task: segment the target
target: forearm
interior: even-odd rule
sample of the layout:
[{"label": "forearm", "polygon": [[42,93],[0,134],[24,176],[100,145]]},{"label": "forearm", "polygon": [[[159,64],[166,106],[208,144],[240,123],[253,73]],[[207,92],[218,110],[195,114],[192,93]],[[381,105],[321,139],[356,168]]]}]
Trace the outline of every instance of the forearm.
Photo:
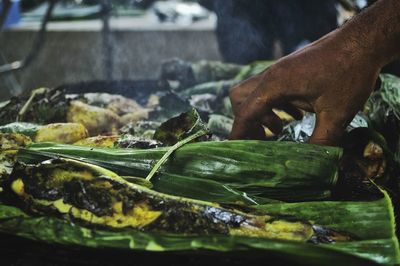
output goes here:
[{"label": "forearm", "polygon": [[356,49],[359,49],[364,56],[370,58],[382,67],[395,59],[400,57],[400,0],[381,0],[351,20],[338,30],[337,34],[342,36],[344,40],[348,40],[350,46]]}]

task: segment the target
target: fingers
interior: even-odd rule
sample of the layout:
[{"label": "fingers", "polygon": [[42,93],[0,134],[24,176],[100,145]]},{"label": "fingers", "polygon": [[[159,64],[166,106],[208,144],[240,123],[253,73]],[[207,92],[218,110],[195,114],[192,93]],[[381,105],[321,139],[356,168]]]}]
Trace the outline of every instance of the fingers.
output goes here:
[{"label": "fingers", "polygon": [[264,125],[276,134],[280,133],[282,129],[282,121],[272,110],[273,97],[266,98],[266,96],[261,94],[260,89],[253,92],[241,106],[240,113],[237,113],[232,130],[230,138],[233,139],[265,139],[265,134],[262,125]]},{"label": "fingers", "polygon": [[[278,102],[273,95],[279,95],[275,92],[279,92],[278,88],[266,90],[266,84],[265,75],[259,74],[243,82],[231,90],[230,97],[235,118],[234,124],[230,136],[231,139],[265,139],[265,132],[263,126],[267,127],[275,134],[279,134],[282,130],[283,125],[282,121],[272,110],[273,107],[277,107],[290,115],[297,120],[302,119],[303,113],[293,105],[288,103],[276,105]],[[273,83],[268,82],[268,86]]]},{"label": "fingers", "polygon": [[314,144],[334,146],[338,145],[340,140],[344,134],[347,124],[345,119],[340,118],[337,113],[322,112],[322,113],[317,114],[316,121],[316,126],[312,135],[308,143]]}]

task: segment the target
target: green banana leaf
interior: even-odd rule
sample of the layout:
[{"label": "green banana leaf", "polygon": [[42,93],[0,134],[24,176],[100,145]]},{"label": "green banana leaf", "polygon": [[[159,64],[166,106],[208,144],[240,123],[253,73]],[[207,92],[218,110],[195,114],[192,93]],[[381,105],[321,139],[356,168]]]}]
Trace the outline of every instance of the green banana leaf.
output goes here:
[{"label": "green banana leaf", "polygon": [[33,217],[29,216],[19,209],[11,206],[0,205],[0,231],[36,240],[67,245],[77,245],[95,248],[115,248],[157,252],[166,251],[190,251],[203,250],[224,252],[229,251],[258,251],[266,257],[272,255],[288,259],[306,265],[395,265],[400,263],[400,258],[398,242],[394,232],[394,214],[389,198],[386,193],[382,199],[370,202],[320,202],[298,203],[274,203],[256,207],[261,211],[270,213],[295,215],[300,218],[308,219],[316,223],[340,230],[345,230],[353,234],[361,240],[357,241],[320,245],[240,237],[231,237],[215,235],[211,236],[196,236],[168,235],[149,233],[137,231],[124,231],[116,232],[84,228],[61,219],[46,217]]},{"label": "green banana leaf", "polygon": [[362,240],[358,241],[338,243],[333,245],[322,244],[328,248],[350,253],[382,263],[382,264],[395,265],[400,263],[400,254],[399,243],[396,234],[395,220],[393,208],[390,197],[383,190],[384,198],[376,201],[365,202],[327,201],[323,202],[293,203],[288,204],[282,203],[273,203],[261,206],[255,206],[259,209],[271,214],[290,215],[305,219],[314,221],[319,224],[334,229],[350,232]]},{"label": "green banana leaf", "polygon": [[[224,184],[211,180],[195,178],[164,173],[152,179],[153,188],[157,191],[178,196],[187,197],[211,202],[226,203],[233,202],[248,205],[257,205],[277,201],[261,197],[251,196],[248,195],[244,192],[239,191],[226,184]],[[47,159],[61,157],[70,158],[74,158],[76,157],[68,155],[62,156],[50,153],[26,150],[22,151],[21,149],[18,160],[25,163],[38,163]],[[119,165],[124,162],[122,161],[117,165],[107,165],[106,168],[112,170],[120,169],[119,173],[125,173],[125,178],[130,182],[132,177],[136,180],[138,180],[137,176],[132,176],[132,172],[128,166]],[[89,162],[104,167],[105,164],[85,159],[83,161]],[[143,181],[146,181],[142,175]],[[83,160],[81,158],[75,158],[77,159]]]},{"label": "green banana leaf", "polygon": [[[287,201],[305,201],[325,199],[329,198],[338,178],[338,164],[342,153],[339,148],[300,144],[291,142],[235,141],[227,141],[223,142],[203,142],[187,144],[176,151],[166,163],[162,166],[157,178],[153,182],[155,188],[161,192],[168,193],[175,190],[180,190],[180,186],[174,187],[178,182],[170,182],[170,175],[177,179],[183,176],[204,182],[206,180],[223,183],[227,188],[244,193],[251,198],[255,197]],[[126,150],[90,148],[77,146],[46,143],[39,143],[22,150],[18,154],[18,160],[27,163],[38,163],[46,159],[53,158],[59,156],[75,159],[98,165],[113,171],[122,176],[146,177],[155,164],[169,148],[160,148],[145,150],[124,149]],[[181,191],[185,197],[194,197],[193,190]],[[183,179],[182,183],[186,183]]]},{"label": "green banana leaf", "polygon": [[[216,200],[230,204],[245,203],[260,212],[275,215],[288,215],[307,220],[319,225],[352,234],[355,241],[326,244],[299,243],[253,238],[216,235],[206,236],[191,236],[164,234],[158,234],[136,231],[109,231],[85,228],[60,219],[47,217],[32,217],[15,207],[0,204],[0,231],[7,233],[51,243],[85,246],[95,248],[115,248],[154,252],[180,251],[184,252],[201,250],[209,252],[257,252],[262,257],[272,256],[291,261],[291,265],[400,265],[399,243],[395,233],[395,223],[393,206],[387,193],[382,190],[383,198],[373,201],[316,201],[288,203],[269,200],[267,196],[248,195],[235,189],[229,181],[228,174],[219,179],[203,179],[186,176],[185,167],[180,166],[182,175],[170,173],[160,173],[154,185],[157,190],[178,196],[184,196],[211,201]],[[287,178],[271,187],[271,196],[273,190],[299,195],[310,193],[306,187],[298,187],[302,179],[316,193],[325,193],[327,188],[335,185],[337,174],[337,161],[341,153],[340,149],[301,144],[283,143],[268,149],[269,154],[278,154],[278,150],[298,148],[304,158],[303,162],[287,150],[285,155],[277,156],[275,163],[283,159],[287,168],[297,169],[300,174],[296,183]],[[95,163],[111,170],[132,171],[132,167],[136,166],[136,172],[146,174],[167,149],[135,150],[97,149],[46,143],[48,144],[35,144],[28,149],[19,151],[18,160],[32,163],[62,155]],[[186,157],[195,156],[195,151],[204,144],[209,153],[220,148],[220,152],[228,156],[227,147],[233,148],[239,151],[238,157],[259,154],[263,142],[209,142],[188,144],[177,151],[171,159],[175,160],[186,153]],[[327,174],[313,179],[303,173],[312,157],[319,154],[329,155],[335,164],[322,165]],[[242,183],[254,182],[254,177],[247,177],[242,174]],[[260,166],[263,158],[257,158],[251,167]],[[232,171],[230,176],[238,181],[240,176],[235,177]],[[240,162],[235,161],[235,165],[241,166]],[[201,161],[205,159],[196,157]],[[281,173],[280,177],[286,176]]]}]

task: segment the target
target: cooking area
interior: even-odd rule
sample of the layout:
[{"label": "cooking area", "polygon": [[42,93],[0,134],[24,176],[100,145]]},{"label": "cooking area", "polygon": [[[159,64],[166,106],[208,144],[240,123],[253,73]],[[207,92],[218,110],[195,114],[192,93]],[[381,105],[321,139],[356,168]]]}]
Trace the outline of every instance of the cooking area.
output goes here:
[{"label": "cooking area", "polygon": [[[400,265],[398,215],[400,188],[400,67],[396,45],[400,39],[400,28],[388,21],[398,19],[396,0],[361,1],[351,0],[283,0],[159,0],[2,0],[0,6],[0,251],[4,265],[202,265],[209,263],[227,265],[268,264],[275,265]],[[374,44],[381,53],[371,53],[369,41]],[[379,14],[386,19],[369,24]],[[360,31],[365,45],[355,38]],[[380,25],[388,29],[380,35]]]}]

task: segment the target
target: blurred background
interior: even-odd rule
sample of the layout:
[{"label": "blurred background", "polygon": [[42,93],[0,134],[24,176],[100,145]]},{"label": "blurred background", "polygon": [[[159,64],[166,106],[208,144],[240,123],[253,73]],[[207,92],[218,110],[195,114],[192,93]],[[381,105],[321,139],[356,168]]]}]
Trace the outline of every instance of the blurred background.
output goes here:
[{"label": "blurred background", "polygon": [[[291,52],[315,40],[339,26],[373,1],[359,0],[251,0],[167,0],[163,1],[145,0],[2,0],[0,7],[0,101],[41,86],[54,87],[75,82],[102,80],[157,80],[173,58],[180,59],[179,63],[203,60],[221,61],[237,64],[246,64],[261,60],[274,60]],[[183,67],[175,62],[172,67]]]}]

